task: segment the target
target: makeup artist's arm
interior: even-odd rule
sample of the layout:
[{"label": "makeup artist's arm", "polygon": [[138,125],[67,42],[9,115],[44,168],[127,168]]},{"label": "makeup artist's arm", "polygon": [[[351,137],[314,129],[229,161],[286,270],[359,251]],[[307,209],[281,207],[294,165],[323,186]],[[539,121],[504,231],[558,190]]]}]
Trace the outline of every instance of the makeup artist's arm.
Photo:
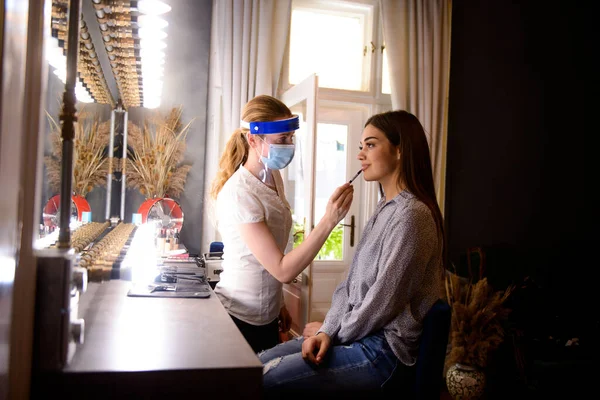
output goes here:
[{"label": "makeup artist's arm", "polygon": [[331,232],[347,213],[352,203],[354,187],[347,183],[335,189],[328,202],[325,214],[319,222],[299,246],[285,255],[280,251],[274,238],[264,221],[239,225],[241,236],[244,241],[253,254],[271,275],[283,283],[289,283],[312,262]]}]

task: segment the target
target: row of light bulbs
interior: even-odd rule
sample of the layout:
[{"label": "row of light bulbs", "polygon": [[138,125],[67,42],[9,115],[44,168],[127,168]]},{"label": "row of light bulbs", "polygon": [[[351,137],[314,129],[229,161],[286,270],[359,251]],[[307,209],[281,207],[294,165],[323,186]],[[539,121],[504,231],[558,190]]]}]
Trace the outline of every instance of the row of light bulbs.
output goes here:
[{"label": "row of light bulbs", "polygon": [[[137,4],[137,10],[140,14],[137,19],[138,33],[140,40],[140,52],[142,71],[143,106],[147,108],[155,108],[160,106],[163,83],[166,41],[167,34],[164,30],[169,23],[159,16],[171,11],[171,7],[159,0],[139,0]],[[66,58],[63,53],[63,49],[58,44],[58,40],[48,40],[46,44],[46,59],[54,69],[54,73],[62,82],[66,84]],[[80,80],[76,80],[75,94],[79,102],[89,103],[94,101],[90,94],[82,84]]]},{"label": "row of light bulbs", "polygon": [[[53,73],[64,83],[66,83],[66,58],[63,53],[63,49],[58,44],[58,39],[52,38],[46,42],[45,56],[48,62],[54,69]],[[90,103],[94,101],[87,89],[83,85],[81,81],[78,78],[76,81],[75,94],[78,101],[86,103]]]}]

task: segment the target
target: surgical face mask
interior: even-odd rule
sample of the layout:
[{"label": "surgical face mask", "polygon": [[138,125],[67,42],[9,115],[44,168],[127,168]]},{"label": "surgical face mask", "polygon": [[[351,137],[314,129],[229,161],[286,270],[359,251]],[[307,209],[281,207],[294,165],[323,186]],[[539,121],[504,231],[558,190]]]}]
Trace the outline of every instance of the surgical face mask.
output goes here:
[{"label": "surgical face mask", "polygon": [[295,152],[295,144],[270,144],[265,141],[265,143],[269,145],[268,157],[261,156],[261,161],[266,167],[270,169],[279,170],[284,168],[290,164],[293,159]]},{"label": "surgical face mask", "polygon": [[[261,181],[269,186],[274,186],[273,176],[270,170],[279,170],[285,168],[293,159],[295,151],[295,146],[292,139],[292,143],[283,144],[271,144],[261,137],[263,135],[275,135],[279,134],[292,133],[299,129],[299,118],[296,114],[291,117],[283,120],[269,121],[255,121],[249,122],[241,120],[240,127],[247,129],[253,135],[257,135],[263,142],[260,154],[257,146],[253,148],[257,153],[258,158],[265,168],[258,172],[258,177]],[[267,157],[264,156],[265,152],[264,146],[266,143],[268,147]]]}]

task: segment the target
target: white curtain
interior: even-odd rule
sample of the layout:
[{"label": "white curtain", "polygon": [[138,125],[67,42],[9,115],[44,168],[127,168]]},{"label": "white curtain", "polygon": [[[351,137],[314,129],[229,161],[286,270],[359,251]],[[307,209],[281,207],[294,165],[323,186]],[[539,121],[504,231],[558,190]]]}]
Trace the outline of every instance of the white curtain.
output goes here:
[{"label": "white curtain", "polygon": [[216,0],[213,6],[213,20],[216,37],[215,59],[217,76],[208,83],[222,89],[222,113],[225,132],[231,132],[239,126],[239,118],[241,110],[247,101],[259,94],[275,95],[278,85],[289,28],[291,15],[291,0]]},{"label": "white curtain", "polygon": [[380,0],[382,13],[385,48],[387,52],[390,75],[392,105],[393,109],[403,109],[412,113],[419,118],[428,134],[434,179],[438,201],[443,213],[445,186],[445,177],[447,121],[447,108],[450,60],[451,0]]},{"label": "white curtain", "polygon": [[260,94],[276,95],[278,88],[291,19],[291,0],[213,0],[211,31],[211,56],[209,78],[209,108],[207,136],[207,150],[205,174],[203,239],[201,248],[207,250],[210,242],[219,238],[211,220],[212,206],[209,197],[210,185],[217,171],[219,159],[225,144],[234,130],[239,127],[241,109],[251,99]]}]

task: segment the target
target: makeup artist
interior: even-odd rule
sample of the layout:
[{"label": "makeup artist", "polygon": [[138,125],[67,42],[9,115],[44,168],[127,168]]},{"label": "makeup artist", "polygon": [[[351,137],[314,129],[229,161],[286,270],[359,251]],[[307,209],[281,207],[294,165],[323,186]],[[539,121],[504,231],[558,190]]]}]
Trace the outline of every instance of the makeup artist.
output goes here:
[{"label": "makeup artist", "polygon": [[299,246],[285,254],[290,237],[292,222],[290,206],[285,197],[283,183],[280,171],[292,161],[295,152],[294,133],[299,127],[299,118],[291,112],[285,104],[272,96],[262,95],[254,98],[247,103],[242,111],[240,127],[233,132],[220,159],[219,170],[211,186],[211,196],[215,201],[217,226],[224,245],[223,270],[214,291],[244,336],[256,353],[279,344],[279,330],[288,331],[291,319],[283,303],[282,283],[289,283],[311,263],[334,228],[344,217],[350,208],[353,197],[353,185],[346,183],[336,189],[328,202],[324,216]]}]

